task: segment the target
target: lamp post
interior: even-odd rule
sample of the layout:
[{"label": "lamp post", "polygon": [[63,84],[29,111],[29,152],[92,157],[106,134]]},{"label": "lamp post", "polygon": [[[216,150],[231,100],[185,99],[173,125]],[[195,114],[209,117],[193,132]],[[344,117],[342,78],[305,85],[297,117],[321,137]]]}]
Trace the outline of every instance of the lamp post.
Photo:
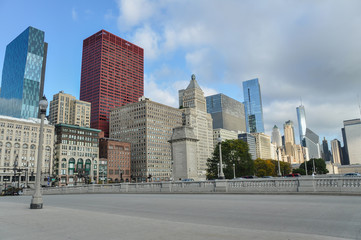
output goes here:
[{"label": "lamp post", "polygon": [[233,162],[233,170],[234,180],[236,178],[235,169],[235,164]]},{"label": "lamp post", "polygon": [[222,153],[221,148],[222,138],[219,137],[217,140],[219,144],[219,148],[220,162],[220,170],[219,179],[225,179],[224,173],[223,172],[222,157]]},{"label": "lamp post", "polygon": [[42,209],[43,207],[43,201],[41,192],[40,187],[41,189],[41,176],[42,162],[43,142],[43,136],[44,120],[48,104],[48,102],[45,96],[45,94],[40,101],[39,103],[40,117],[41,120],[39,138],[38,154],[37,165],[37,169],[35,183],[35,191],[31,201],[30,208],[31,209]]},{"label": "lamp post", "polygon": [[280,158],[279,149],[278,146],[276,151],[277,153],[278,167],[278,175],[277,173],[278,177],[280,177],[282,176],[281,172],[280,163]]},{"label": "lamp post", "polygon": [[[14,188],[16,185],[16,176],[18,168],[17,169],[18,165],[18,155],[16,155],[15,160],[13,166],[14,167],[13,170],[14,171],[13,184]],[[19,186],[18,187],[19,189]]]},{"label": "lamp post", "polygon": [[307,170],[307,163],[306,154],[304,154],[304,159],[305,167],[306,177],[308,175]]},{"label": "lamp post", "polygon": [[315,173],[316,168],[315,167],[315,162],[313,157],[312,161],[313,159],[313,171],[312,175],[314,176],[316,172]]}]

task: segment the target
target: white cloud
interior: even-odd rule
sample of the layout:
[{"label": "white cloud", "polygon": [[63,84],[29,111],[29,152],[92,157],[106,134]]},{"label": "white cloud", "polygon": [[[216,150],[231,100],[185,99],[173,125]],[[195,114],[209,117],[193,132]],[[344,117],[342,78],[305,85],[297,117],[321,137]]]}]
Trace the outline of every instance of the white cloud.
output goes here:
[{"label": "white cloud", "polygon": [[144,52],[145,58],[153,59],[157,58],[160,53],[159,48],[159,42],[160,40],[158,34],[154,31],[152,30],[150,26],[146,25],[144,27],[140,28],[137,29],[133,37],[132,38],[134,43],[143,48],[144,48]]},{"label": "white cloud", "polygon": [[71,11],[72,17],[72,18],[74,21],[78,20],[78,14],[75,8],[72,8],[72,13]]},{"label": "white cloud", "polygon": [[122,28],[127,29],[136,26],[144,21],[153,15],[156,9],[156,5],[151,2],[146,0],[118,0],[118,4],[120,12],[120,15],[118,19],[118,24],[121,30]]}]

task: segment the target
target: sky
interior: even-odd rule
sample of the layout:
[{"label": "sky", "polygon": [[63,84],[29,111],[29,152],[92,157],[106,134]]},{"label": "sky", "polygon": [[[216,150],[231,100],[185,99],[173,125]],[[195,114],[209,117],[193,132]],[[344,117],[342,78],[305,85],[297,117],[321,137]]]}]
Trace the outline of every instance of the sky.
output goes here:
[{"label": "sky", "polygon": [[45,83],[45,94],[50,101],[53,95],[62,90],[79,98],[81,67],[82,41],[102,29],[106,30],[143,48],[145,52],[145,96],[164,104],[178,108],[178,90],[186,88],[191,78],[191,74],[195,74],[198,82],[206,96],[221,93],[243,102],[242,82],[258,77],[261,87],[265,127],[265,132],[271,136],[272,126],[277,125],[283,134],[283,124],[288,120],[294,121],[296,139],[299,140],[298,133],[296,107],[302,103],[306,108],[307,127],[319,135],[321,140],[325,137],[329,141],[335,138],[342,140],[341,131],[343,120],[360,118],[359,97],[361,93],[361,0],[302,0],[298,1],[280,0],[124,0],[65,0],[61,1],[49,0],[0,0],[0,73],[2,70],[6,46],[30,25],[45,32],[45,41],[49,43],[48,50]]}]

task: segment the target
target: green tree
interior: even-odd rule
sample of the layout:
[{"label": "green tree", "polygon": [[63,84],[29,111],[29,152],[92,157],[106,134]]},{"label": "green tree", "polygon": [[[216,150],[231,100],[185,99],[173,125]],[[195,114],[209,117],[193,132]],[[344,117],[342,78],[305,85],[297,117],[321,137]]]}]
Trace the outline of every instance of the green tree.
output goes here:
[{"label": "green tree", "polygon": [[[235,169],[236,177],[240,177],[246,175],[253,175],[254,169],[254,164],[249,153],[248,144],[241,140],[235,139],[237,140],[227,140],[222,142],[221,145],[222,154],[223,170],[226,179],[232,179],[234,175],[233,174],[233,164],[235,165]],[[217,144],[213,153],[212,158],[207,160],[207,179],[214,179],[218,178],[218,174],[219,154],[219,144]]]},{"label": "green tree", "polygon": [[270,176],[276,176],[275,167],[274,163],[270,160],[268,160],[256,159],[254,162],[255,175],[259,177]]},{"label": "green tree", "polygon": [[[316,174],[325,174],[329,172],[326,168],[326,165],[324,160],[320,158],[318,159],[314,158],[307,161],[307,173],[308,175],[312,175],[313,169],[313,161],[315,165],[315,170]],[[305,172],[305,163],[302,163],[299,168],[304,170],[304,174]]]}]

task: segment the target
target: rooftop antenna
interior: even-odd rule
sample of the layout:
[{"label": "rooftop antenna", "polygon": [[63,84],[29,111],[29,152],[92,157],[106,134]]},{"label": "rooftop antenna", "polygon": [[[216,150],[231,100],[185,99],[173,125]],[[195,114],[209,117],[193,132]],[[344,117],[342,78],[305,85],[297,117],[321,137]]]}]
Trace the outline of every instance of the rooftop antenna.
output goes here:
[{"label": "rooftop antenna", "polygon": [[302,97],[300,97],[301,107],[302,105]]}]

